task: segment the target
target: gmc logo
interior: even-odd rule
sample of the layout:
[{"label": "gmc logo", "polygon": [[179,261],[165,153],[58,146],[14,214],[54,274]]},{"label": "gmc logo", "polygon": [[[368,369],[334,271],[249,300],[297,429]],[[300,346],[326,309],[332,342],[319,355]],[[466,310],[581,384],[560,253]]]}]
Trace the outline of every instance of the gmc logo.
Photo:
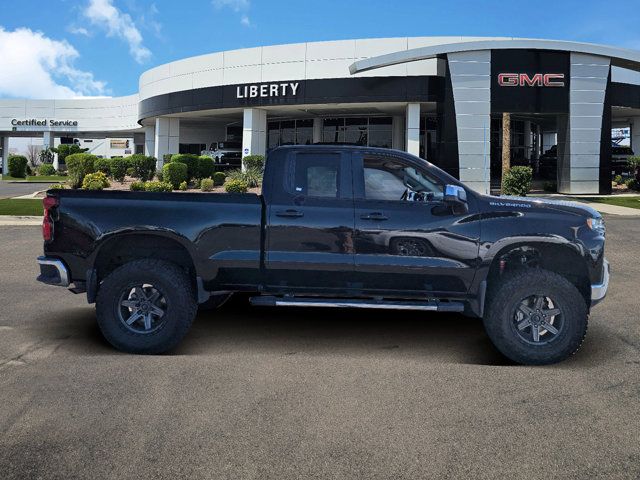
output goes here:
[{"label": "gmc logo", "polygon": [[519,86],[540,87],[565,87],[564,77],[565,79],[565,74],[551,73],[547,74],[537,73],[530,77],[527,73],[500,73],[498,76],[498,83],[500,86],[511,87]]}]

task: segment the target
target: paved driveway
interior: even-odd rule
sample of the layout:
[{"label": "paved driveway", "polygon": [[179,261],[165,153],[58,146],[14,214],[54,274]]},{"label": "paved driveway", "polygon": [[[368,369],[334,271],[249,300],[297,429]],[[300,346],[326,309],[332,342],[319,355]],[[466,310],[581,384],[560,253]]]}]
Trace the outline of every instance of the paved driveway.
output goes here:
[{"label": "paved driveway", "polygon": [[6,181],[0,181],[0,199],[7,198],[29,194],[39,191],[46,190],[53,182],[50,184],[46,183],[18,182],[15,183]]},{"label": "paved driveway", "polygon": [[3,303],[0,324],[0,478],[131,478],[258,478],[366,478],[509,478],[541,479],[636,478],[640,477],[640,318],[638,307],[640,220],[609,216],[607,249],[613,272],[610,296],[592,314],[588,336],[580,353],[560,365],[534,368],[510,365],[490,344],[479,321],[453,315],[250,308],[238,301],[215,314],[199,314],[191,333],[173,355],[133,356],[116,352],[103,341],[95,324],[94,309],[79,295],[35,283],[35,257],[42,247],[38,227],[0,227],[1,295]]}]

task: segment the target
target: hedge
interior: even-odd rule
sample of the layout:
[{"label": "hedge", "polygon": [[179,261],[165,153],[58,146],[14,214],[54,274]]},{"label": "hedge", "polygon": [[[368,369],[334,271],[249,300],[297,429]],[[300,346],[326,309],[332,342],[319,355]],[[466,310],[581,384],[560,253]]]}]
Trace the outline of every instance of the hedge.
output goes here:
[{"label": "hedge", "polygon": [[53,175],[57,172],[56,171],[52,164],[43,164],[39,166],[38,171],[38,175],[45,176],[49,176]]},{"label": "hedge", "polygon": [[94,168],[95,172],[101,172],[105,174],[106,176],[110,176],[111,174],[111,160],[104,158],[99,158],[95,160],[94,164]]},{"label": "hedge", "polygon": [[8,171],[10,176],[16,178],[26,178],[27,167],[28,161],[26,157],[21,155],[11,155],[8,159]]},{"label": "hedge", "polygon": [[127,158],[130,166],[133,170],[133,176],[143,181],[151,180],[155,176],[156,166],[156,161],[155,157],[147,156],[140,154],[134,154]]},{"label": "hedge", "polygon": [[214,172],[214,162],[212,158],[208,156],[199,156],[198,159],[198,178],[202,179],[207,178],[212,176]]},{"label": "hedge", "polygon": [[171,184],[174,189],[178,189],[181,182],[188,180],[188,172],[187,165],[183,163],[179,162],[172,162],[164,165],[162,170],[163,174],[163,181]]},{"label": "hedge", "polygon": [[144,183],[144,191],[151,192],[171,192],[173,188],[171,184],[166,182],[152,181],[148,181]]},{"label": "hedge", "polygon": [[120,157],[113,157],[110,162],[110,170],[112,178],[117,181],[122,183],[125,178],[127,170],[129,167],[129,163],[127,159]]},{"label": "hedge", "polygon": [[242,162],[246,170],[247,169],[254,169],[262,171],[264,170],[265,162],[265,157],[262,155],[250,155],[243,157]]},{"label": "hedge", "polygon": [[188,181],[194,178],[198,178],[199,174],[199,159],[197,155],[191,154],[176,154],[171,157],[171,163],[179,162],[187,165],[187,181]]},{"label": "hedge", "polygon": [[72,154],[66,157],[66,162],[68,173],[69,183],[72,188],[78,188],[81,186],[86,175],[94,172],[94,163],[97,159],[97,157],[91,154],[85,153],[75,153],[77,154]]},{"label": "hedge", "polygon": [[524,166],[514,166],[506,172],[502,182],[502,194],[507,195],[522,196],[526,196],[529,191],[530,191],[532,182],[532,168]]}]

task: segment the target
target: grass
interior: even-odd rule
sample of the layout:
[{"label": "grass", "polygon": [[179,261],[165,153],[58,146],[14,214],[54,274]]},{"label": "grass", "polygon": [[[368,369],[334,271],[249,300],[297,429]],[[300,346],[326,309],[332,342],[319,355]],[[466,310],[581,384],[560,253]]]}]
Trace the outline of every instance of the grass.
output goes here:
[{"label": "grass", "polygon": [[631,208],[640,209],[640,195],[638,196],[621,197],[611,196],[613,197],[582,198],[579,200],[583,201],[586,200],[592,202]]},{"label": "grass", "polygon": [[32,216],[43,216],[43,210],[42,199],[0,199],[0,215]]},{"label": "grass", "polygon": [[67,181],[68,177],[64,176],[57,175],[45,176],[29,176],[25,179],[21,178],[12,177],[8,175],[2,175],[2,181],[15,181],[38,182],[63,182]]}]

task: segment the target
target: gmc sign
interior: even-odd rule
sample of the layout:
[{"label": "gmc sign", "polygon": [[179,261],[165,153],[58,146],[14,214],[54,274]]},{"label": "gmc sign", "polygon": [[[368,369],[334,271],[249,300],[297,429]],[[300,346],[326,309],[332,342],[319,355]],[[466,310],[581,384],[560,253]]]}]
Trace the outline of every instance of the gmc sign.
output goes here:
[{"label": "gmc sign", "polygon": [[537,73],[532,76],[526,73],[500,73],[498,76],[498,82],[499,86],[510,87],[524,86],[533,87],[564,87],[565,85],[564,79],[566,75],[558,73],[549,73],[547,74]]}]

